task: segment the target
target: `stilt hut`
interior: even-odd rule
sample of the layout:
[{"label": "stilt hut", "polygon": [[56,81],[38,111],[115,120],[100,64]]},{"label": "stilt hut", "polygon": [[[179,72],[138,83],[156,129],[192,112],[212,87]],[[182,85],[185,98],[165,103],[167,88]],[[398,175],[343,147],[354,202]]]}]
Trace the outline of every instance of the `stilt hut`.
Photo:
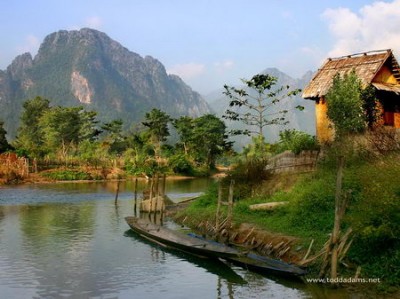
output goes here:
[{"label": "stilt hut", "polygon": [[316,132],[317,138],[320,143],[328,142],[334,140],[334,130],[327,116],[327,107],[325,97],[332,84],[334,76],[338,73],[342,76],[344,74],[354,70],[364,86],[373,85],[376,90],[377,99],[379,100],[382,112],[382,121],[384,125],[393,127],[400,128],[400,67],[391,49],[386,50],[372,51],[334,58],[328,58],[309,83],[305,88],[302,95],[303,98],[315,101],[316,105]]}]

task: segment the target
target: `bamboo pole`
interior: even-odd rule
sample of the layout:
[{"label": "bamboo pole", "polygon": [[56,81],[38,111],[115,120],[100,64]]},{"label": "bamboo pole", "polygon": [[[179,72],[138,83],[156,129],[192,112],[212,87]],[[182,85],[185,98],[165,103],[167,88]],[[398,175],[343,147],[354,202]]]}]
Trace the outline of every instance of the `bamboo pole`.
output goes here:
[{"label": "bamboo pole", "polygon": [[158,209],[158,203],[160,191],[159,193],[159,173],[157,172],[155,176],[155,195],[154,212],[156,213],[158,212],[157,207]]},{"label": "bamboo pole", "polygon": [[166,175],[164,172],[163,176],[162,185],[162,191],[161,193],[163,198],[165,197],[166,183]]},{"label": "bamboo pole", "polygon": [[116,206],[118,204],[118,200],[120,185],[120,181],[118,178],[117,185],[117,186],[115,198],[115,202],[114,202]]},{"label": "bamboo pole", "polygon": [[137,211],[137,191],[138,183],[138,179],[136,176],[135,180],[134,191],[134,214],[136,217]]},{"label": "bamboo pole", "polygon": [[220,212],[222,196],[222,187],[221,182],[218,187],[218,198],[216,214],[216,224],[215,226],[217,234],[220,228]]},{"label": "bamboo pole", "polygon": [[228,215],[227,228],[230,229],[232,223],[233,213],[233,195],[234,185],[235,181],[233,180],[232,179],[229,187],[228,202]]},{"label": "bamboo pole", "polygon": [[313,238],[309,246],[305,256],[303,257],[303,261],[307,260],[308,257],[311,251],[312,245],[313,247],[314,240]]},{"label": "bamboo pole", "polygon": [[151,177],[150,180],[150,186],[149,203],[149,213],[153,212],[152,211],[153,201],[153,193],[154,181],[154,177]]}]

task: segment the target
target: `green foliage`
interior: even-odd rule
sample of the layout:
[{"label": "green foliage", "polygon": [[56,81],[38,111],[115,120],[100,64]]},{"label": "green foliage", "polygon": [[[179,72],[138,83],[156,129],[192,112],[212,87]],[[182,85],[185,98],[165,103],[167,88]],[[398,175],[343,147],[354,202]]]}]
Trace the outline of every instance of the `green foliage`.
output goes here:
[{"label": "green foliage", "polygon": [[24,149],[29,152],[31,156],[35,158],[43,156],[45,152],[43,149],[44,137],[40,125],[40,119],[50,108],[49,104],[49,100],[39,97],[34,97],[36,98],[26,101],[23,105],[23,111],[21,117],[21,125],[18,131],[18,136],[15,142],[15,147]]},{"label": "green foliage", "polygon": [[126,139],[123,135],[123,121],[120,119],[103,124],[100,128],[104,131],[103,136],[104,135],[102,142],[103,146],[108,147],[108,151],[112,154],[118,154],[116,155],[122,154],[127,147],[127,143]]},{"label": "green foliage", "polygon": [[344,74],[342,78],[340,74],[336,74],[333,80],[332,86],[329,90],[326,96],[327,106],[328,110],[327,115],[334,125],[337,137],[342,137],[343,135],[360,132],[364,130],[366,125],[365,120],[365,116],[363,108],[363,103],[361,95],[361,82],[354,70],[352,72]]},{"label": "green foliage", "polygon": [[226,133],[226,126],[223,121],[214,115],[210,114],[207,114],[193,120],[194,127],[192,133],[193,144],[192,148],[195,160],[200,163],[204,163],[209,169],[215,168],[215,161],[221,154],[231,149],[232,143],[227,141],[228,137]]},{"label": "green foliage", "polygon": [[[229,106],[237,109],[227,109],[223,118],[230,120],[242,122],[249,127],[245,130],[235,130],[232,134],[246,134],[244,135],[257,134],[263,137],[263,130],[266,126],[287,124],[286,116],[288,110],[276,111],[276,105],[285,98],[289,98],[299,93],[300,89],[291,90],[290,86],[284,86],[276,87],[277,82],[277,78],[266,74],[257,74],[249,80],[242,79],[242,82],[246,85],[246,89],[239,89],[226,85],[224,87],[224,94],[230,99]],[[301,106],[295,107],[300,110],[305,109]]]},{"label": "green foliage", "polygon": [[145,114],[145,121],[141,123],[148,128],[148,131],[157,149],[158,149],[156,154],[160,155],[161,143],[167,140],[165,139],[170,135],[168,127],[168,124],[171,120],[170,116],[164,112],[158,109],[153,108],[151,111]]},{"label": "green foliage", "polygon": [[44,176],[54,180],[63,180],[67,181],[78,180],[89,180],[93,178],[87,173],[81,171],[69,170],[60,170],[58,171],[47,172],[43,173],[43,177]]},{"label": "green foliage", "polygon": [[192,164],[187,158],[185,155],[181,154],[175,154],[169,158],[169,166],[172,170],[174,173],[179,174],[191,176],[194,175],[194,168]]},{"label": "green foliage", "polygon": [[377,121],[379,120],[381,116],[381,112],[378,108],[378,100],[376,96],[376,90],[374,86],[370,85],[367,86],[367,87],[361,90],[361,97],[363,104],[363,108],[365,115],[365,120],[369,128],[373,128],[376,124]]},{"label": "green foliage", "polygon": [[176,129],[179,135],[180,140],[180,144],[183,146],[184,152],[187,155],[191,149],[193,144],[195,141],[194,137],[193,139],[194,122],[193,118],[187,116],[183,116],[179,118],[174,120],[173,121],[173,125]]},{"label": "green foliage", "polygon": [[11,147],[7,140],[6,135],[7,133],[3,126],[4,126],[4,122],[2,121],[0,121],[0,153],[5,152],[11,149]]},{"label": "green foliage", "polygon": [[316,138],[304,132],[293,129],[287,129],[279,133],[280,141],[279,139],[278,145],[277,152],[282,152],[286,150],[289,150],[298,155],[302,150],[318,150],[319,148]]},{"label": "green foliage", "polygon": [[264,136],[254,136],[256,137],[252,137],[252,142],[243,148],[242,156],[246,159],[253,159],[264,160],[268,158],[271,154],[272,146],[269,144],[265,142],[265,140]]},{"label": "green foliage", "polygon": [[269,160],[262,158],[254,157],[252,158],[242,159],[238,161],[238,162],[233,169],[229,171],[227,176],[223,180],[224,185],[229,185],[230,181],[233,180],[235,181],[235,199],[239,200],[245,198],[255,195],[256,189],[259,186],[266,180],[270,177],[270,173],[266,170],[266,166]]}]

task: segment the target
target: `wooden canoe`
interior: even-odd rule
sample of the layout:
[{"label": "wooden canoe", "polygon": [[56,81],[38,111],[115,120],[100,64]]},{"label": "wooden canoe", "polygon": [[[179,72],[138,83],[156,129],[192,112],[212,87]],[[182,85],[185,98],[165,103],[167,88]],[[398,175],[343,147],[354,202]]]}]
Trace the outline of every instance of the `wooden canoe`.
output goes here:
[{"label": "wooden canoe", "polygon": [[[236,256],[223,258],[227,261],[233,264],[249,270],[255,272],[262,274],[270,274],[288,277],[291,276],[304,276],[308,272],[304,269],[295,265],[287,263],[283,261],[260,255],[251,252],[249,253],[243,253]],[[209,243],[215,244],[217,246],[225,246],[225,245],[211,240],[207,240]],[[201,239],[206,240],[201,236],[191,233],[190,236],[197,239]]]},{"label": "wooden canoe", "polygon": [[202,257],[215,258],[230,258],[237,257],[241,254],[237,250],[227,246],[221,246],[218,244],[214,244],[204,239],[194,238],[176,231],[164,227],[153,223],[147,220],[134,217],[126,217],[125,220],[132,230],[140,235],[153,242],[161,245],[177,249],[190,254]]},{"label": "wooden canoe", "polygon": [[295,265],[289,264],[285,262],[275,259],[270,258],[265,256],[261,256],[253,253],[249,253],[242,256],[236,257],[226,258],[226,260],[232,263],[248,270],[262,274],[270,274],[288,277],[289,276],[302,276],[308,273],[306,270]]}]

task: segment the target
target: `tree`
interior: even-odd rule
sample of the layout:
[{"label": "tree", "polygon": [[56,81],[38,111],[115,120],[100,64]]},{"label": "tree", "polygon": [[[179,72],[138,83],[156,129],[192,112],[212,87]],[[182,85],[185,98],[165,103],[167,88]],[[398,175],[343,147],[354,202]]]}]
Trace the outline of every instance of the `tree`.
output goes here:
[{"label": "tree", "polygon": [[4,128],[4,122],[2,121],[0,121],[0,153],[5,152],[10,149],[11,149],[11,147],[7,140],[6,135],[7,133],[5,129]]},{"label": "tree", "polygon": [[326,96],[327,109],[327,115],[334,125],[336,138],[340,138],[348,134],[361,132],[366,129],[365,112],[362,105],[364,105],[361,94],[362,88],[361,81],[357,76],[354,70],[349,73],[343,75],[343,77],[338,74],[334,75],[332,86],[329,90]]},{"label": "tree", "polygon": [[39,122],[40,118],[50,109],[49,100],[39,97],[24,102],[23,107],[23,111],[21,117],[21,125],[18,131],[18,135],[14,145],[19,148],[28,151],[31,156],[35,157],[39,157],[43,155],[43,134],[42,134]]},{"label": "tree", "polygon": [[126,147],[125,137],[123,135],[122,131],[123,125],[123,121],[120,119],[116,120],[114,120],[105,124],[101,126],[102,130],[107,134],[104,139],[103,143],[105,143],[109,145],[109,151],[112,153],[117,153],[119,154],[123,152],[123,151]]},{"label": "tree", "polygon": [[194,119],[188,116],[183,116],[179,118],[174,120],[173,119],[173,124],[176,129],[178,133],[180,138],[180,142],[183,146],[185,155],[187,155],[190,150],[191,146],[190,146],[193,139]]},{"label": "tree", "polygon": [[[335,131],[335,135],[336,147],[338,151],[337,164],[337,173],[335,199],[334,223],[331,237],[327,252],[331,257],[330,265],[331,267],[331,278],[335,279],[337,276],[338,252],[341,222],[346,210],[347,202],[347,196],[342,193],[343,172],[345,165],[345,157],[346,147],[352,148],[353,144],[352,140],[347,139],[349,135],[361,132],[365,130],[367,124],[366,120],[368,117],[365,112],[362,96],[362,86],[361,81],[357,76],[354,69],[349,73],[344,74],[343,77],[337,73],[333,79],[333,83],[326,96],[327,109],[327,115],[334,125]],[[327,263],[323,263],[320,276],[324,275]]]},{"label": "tree", "polygon": [[[249,128],[244,130],[236,130],[232,132],[235,134],[243,134],[247,135],[256,134],[263,137],[263,129],[267,126],[285,124],[287,123],[285,116],[288,110],[283,110],[277,111],[275,107],[281,100],[295,95],[301,91],[299,89],[291,90],[290,85],[277,87],[277,78],[266,74],[259,74],[254,76],[249,80],[242,79],[242,82],[246,85],[245,89],[238,89],[224,84],[224,94],[230,98],[229,106],[232,108],[225,111],[223,118],[234,121],[239,121],[245,124]],[[303,110],[303,106],[297,106],[296,109]],[[234,106],[238,109],[233,110]]]},{"label": "tree", "polygon": [[194,120],[193,136],[192,140],[193,144],[192,148],[195,153],[195,156],[197,160],[206,164],[209,169],[215,168],[215,159],[225,151],[229,150],[232,146],[232,142],[227,141],[228,137],[226,133],[226,126],[224,122],[220,119],[214,115],[210,114],[206,114]]},{"label": "tree", "polygon": [[156,151],[156,156],[160,157],[161,151],[161,143],[165,141],[170,134],[169,131],[168,124],[171,120],[170,116],[164,112],[158,109],[153,108],[151,111],[145,114],[145,121],[141,123],[148,128],[148,132],[152,141],[155,145]]},{"label": "tree", "polygon": [[77,146],[81,142],[85,140],[93,141],[95,137],[100,133],[96,126],[97,122],[95,119],[96,114],[95,112],[85,111],[82,106],[76,107],[62,107],[58,106],[50,109],[40,117],[39,123],[44,143],[48,150],[53,152],[61,149],[64,156],[65,156],[68,150],[74,146]]}]

